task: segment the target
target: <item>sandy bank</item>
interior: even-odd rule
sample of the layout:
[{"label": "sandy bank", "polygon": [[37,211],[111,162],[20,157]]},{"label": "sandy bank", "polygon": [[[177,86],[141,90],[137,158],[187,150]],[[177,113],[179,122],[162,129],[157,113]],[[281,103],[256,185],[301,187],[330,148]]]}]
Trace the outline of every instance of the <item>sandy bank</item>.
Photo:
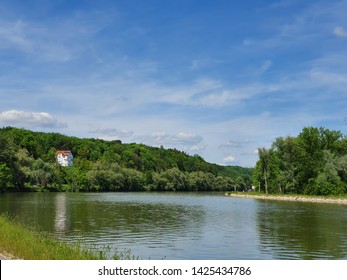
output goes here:
[{"label": "sandy bank", "polygon": [[19,259],[15,257],[11,254],[6,252],[0,252],[0,260],[14,260]]},{"label": "sandy bank", "polygon": [[289,201],[307,202],[320,203],[343,204],[347,204],[347,199],[343,198],[336,198],[316,197],[307,197],[291,195],[286,196],[286,195],[280,196],[282,195],[262,195],[242,194],[238,194],[226,193],[227,196],[235,197],[250,198],[260,199],[267,200]]}]

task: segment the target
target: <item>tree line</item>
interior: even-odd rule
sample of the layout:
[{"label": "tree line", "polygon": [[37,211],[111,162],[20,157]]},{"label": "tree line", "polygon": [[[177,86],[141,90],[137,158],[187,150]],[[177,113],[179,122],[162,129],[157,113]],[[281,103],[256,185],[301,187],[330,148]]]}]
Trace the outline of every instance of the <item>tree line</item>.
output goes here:
[{"label": "tree line", "polygon": [[280,137],[275,140],[270,148],[258,148],[258,152],[259,158],[253,172],[253,183],[257,190],[267,193],[289,193],[313,195],[337,195],[346,194],[347,190],[347,137],[339,131],[330,130],[325,128],[305,127],[297,137]]},{"label": "tree line", "polygon": [[[248,168],[216,165],[207,162],[198,155],[190,156],[183,152],[175,149],[168,149],[153,147],[135,143],[125,144],[118,140],[114,141],[106,141],[99,139],[85,139],[54,133],[35,132],[28,130],[9,127],[0,129],[0,191],[142,191],[220,191],[237,190],[242,191],[251,188],[251,179],[252,169]],[[70,167],[61,167],[56,160],[56,150],[71,150],[74,157],[74,165]]]}]

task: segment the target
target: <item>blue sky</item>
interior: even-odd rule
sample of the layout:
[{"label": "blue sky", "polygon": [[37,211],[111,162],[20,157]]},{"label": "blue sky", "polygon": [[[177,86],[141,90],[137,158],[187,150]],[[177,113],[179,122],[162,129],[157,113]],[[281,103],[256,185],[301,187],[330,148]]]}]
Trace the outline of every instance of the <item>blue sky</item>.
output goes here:
[{"label": "blue sky", "polygon": [[306,126],[322,126],[347,133],[347,0],[304,0],[256,0],[242,1],[220,0],[158,0],[80,1],[46,0],[30,1],[2,0],[0,4],[0,126],[14,126],[40,131],[53,131],[75,136],[109,139],[119,139],[123,142],[134,142],[183,150],[190,154],[198,154],[210,162],[226,165],[254,166],[257,157],[256,148],[269,147],[276,137],[291,135],[295,136]]}]

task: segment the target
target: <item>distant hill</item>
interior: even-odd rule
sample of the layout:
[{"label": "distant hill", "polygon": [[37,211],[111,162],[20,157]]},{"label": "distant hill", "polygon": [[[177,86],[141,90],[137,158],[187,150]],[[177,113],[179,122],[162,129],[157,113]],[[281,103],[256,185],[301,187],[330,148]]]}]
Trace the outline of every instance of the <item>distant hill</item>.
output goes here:
[{"label": "distant hill", "polygon": [[[224,190],[235,189],[235,185],[239,184],[238,188],[250,188],[250,177],[253,169],[236,166],[221,166],[207,162],[201,157],[197,155],[191,156],[179,150],[154,147],[136,143],[126,144],[118,140],[114,141],[107,141],[99,139],[80,138],[54,133],[35,132],[28,130],[9,127],[0,129],[0,142],[2,149],[0,153],[0,189],[5,190],[47,190],[112,191],[174,190],[178,191],[207,190]],[[55,156],[57,150],[68,150],[72,152],[74,159],[74,166],[63,168],[57,164]]]}]

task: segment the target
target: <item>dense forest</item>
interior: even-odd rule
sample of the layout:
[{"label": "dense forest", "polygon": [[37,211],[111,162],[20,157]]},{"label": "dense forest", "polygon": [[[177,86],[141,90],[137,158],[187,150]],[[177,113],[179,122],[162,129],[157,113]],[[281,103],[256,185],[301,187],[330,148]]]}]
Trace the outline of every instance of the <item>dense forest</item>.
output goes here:
[{"label": "dense forest", "polygon": [[[175,149],[168,149],[153,147],[135,143],[125,144],[118,140],[114,141],[106,141],[99,139],[83,139],[64,135],[57,133],[44,133],[10,127],[0,129],[0,191],[221,191],[232,190],[243,191],[251,188],[251,181],[252,169],[235,166],[224,166],[208,163],[198,155],[190,156],[183,152]],[[69,167],[61,167],[56,160],[56,150],[70,150],[74,157],[74,165]]]},{"label": "dense forest", "polygon": [[253,183],[259,191],[267,193],[291,193],[313,195],[337,195],[346,194],[347,190],[347,138],[339,131],[334,131],[323,128],[305,127],[297,137],[289,137],[291,136],[277,138],[269,149],[263,148],[258,148],[259,159],[253,172]]}]

